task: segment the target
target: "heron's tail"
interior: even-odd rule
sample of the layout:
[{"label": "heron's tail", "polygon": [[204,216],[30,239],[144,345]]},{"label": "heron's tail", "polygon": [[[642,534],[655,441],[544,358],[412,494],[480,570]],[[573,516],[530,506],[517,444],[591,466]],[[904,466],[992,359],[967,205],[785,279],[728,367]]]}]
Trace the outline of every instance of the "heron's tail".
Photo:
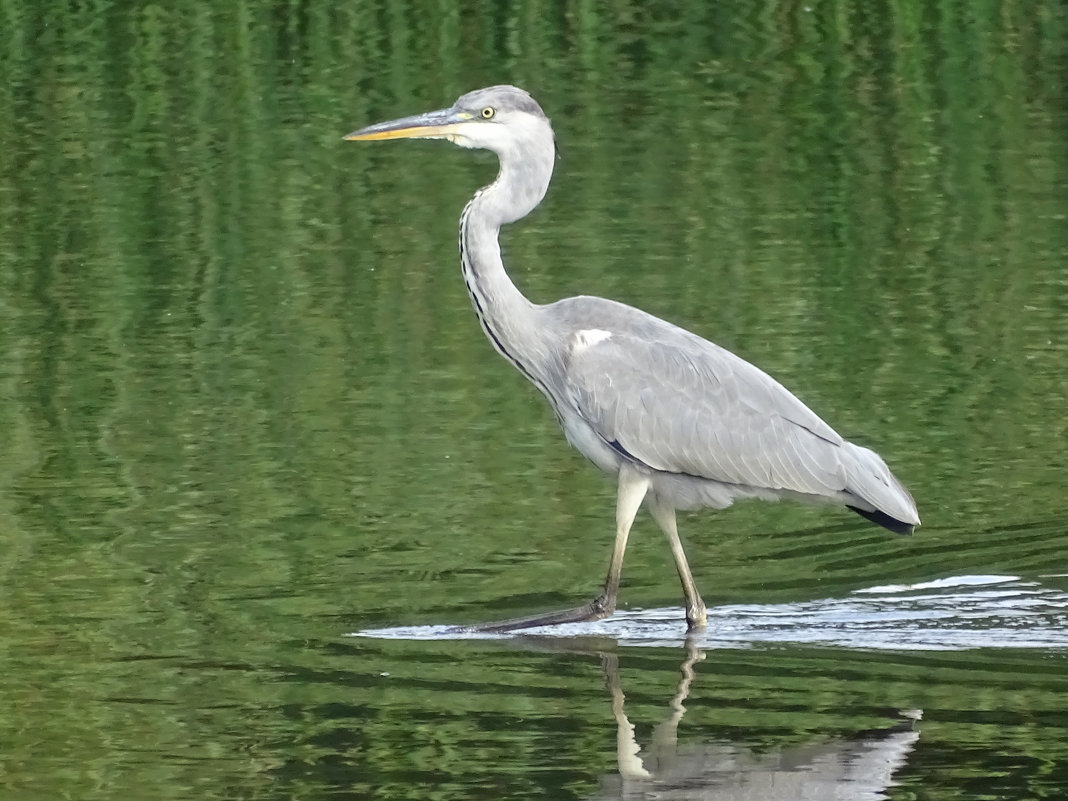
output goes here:
[{"label": "heron's tail", "polygon": [[846,504],[849,508],[871,521],[899,534],[910,534],[920,522],[916,505],[910,493],[892,474],[882,458],[869,449],[847,442],[842,446],[852,458],[848,460],[847,468],[848,485],[846,491],[856,498],[856,503]]}]

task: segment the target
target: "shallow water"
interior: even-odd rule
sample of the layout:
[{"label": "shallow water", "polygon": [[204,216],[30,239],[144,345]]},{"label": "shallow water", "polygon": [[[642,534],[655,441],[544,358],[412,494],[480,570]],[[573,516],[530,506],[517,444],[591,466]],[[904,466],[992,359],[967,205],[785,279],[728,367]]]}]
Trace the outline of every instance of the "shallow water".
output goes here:
[{"label": "shallow water", "polygon": [[[774,784],[796,797],[1055,800],[1068,792],[1066,617],[1068,558],[1068,107],[1064,103],[1065,4],[877,6],[658,7],[474,3],[206,4],[180,0],[166,4],[0,4],[0,672],[0,796],[13,799],[460,798],[744,797]],[[662,537],[643,515],[628,547],[619,613],[595,625],[487,639],[463,633],[471,625],[576,605],[596,592],[612,545],[614,488],[567,446],[543,400],[484,341],[459,278],[454,232],[463,203],[495,174],[493,158],[438,142],[342,143],[340,136],[367,123],[447,105],[462,91],[506,80],[532,90],[554,122],[561,156],[543,207],[504,233],[504,254],[517,284],[538,303],[587,292],[633,303],[709,337],[770,371],[844,435],[879,451],[916,496],[924,524],[912,538],[894,537],[843,510],[753,503],[679,519],[711,621],[705,633],[686,639],[676,577]]]},{"label": "shallow water", "polygon": [[609,638],[621,646],[724,648],[774,643],[820,645],[873,650],[957,650],[983,648],[1061,649],[1068,647],[1068,575],[1062,574],[1031,582],[1010,576],[960,576],[908,585],[890,585],[859,589],[845,598],[762,605],[730,605],[708,609],[708,625],[703,631],[687,632],[684,612],[681,608],[627,610],[602,621],[527,628],[506,634],[489,633],[470,626],[423,626],[364,630],[353,636],[406,640],[467,639],[510,639],[516,637]]}]

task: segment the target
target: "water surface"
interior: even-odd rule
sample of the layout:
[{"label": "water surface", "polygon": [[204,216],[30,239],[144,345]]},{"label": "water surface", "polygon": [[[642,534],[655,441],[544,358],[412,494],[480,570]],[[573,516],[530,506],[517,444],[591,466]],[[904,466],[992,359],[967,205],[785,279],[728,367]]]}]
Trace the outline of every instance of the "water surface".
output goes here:
[{"label": "water surface", "polygon": [[[183,0],[167,4],[0,3],[0,662],[0,794],[7,798],[593,798],[659,792],[737,798],[737,785],[811,778],[854,798],[1061,798],[1065,792],[1065,618],[1068,343],[1068,21],[1063,3],[880,5],[809,4],[704,8],[420,2],[210,6]],[[546,203],[503,237],[514,280],[536,302],[587,292],[630,302],[703,334],[767,369],[847,437],[877,449],[915,494],[924,524],[911,539],[894,537],[841,510],[760,503],[679,521],[713,626],[687,642],[670,555],[651,521],[641,517],[631,538],[619,615],[588,629],[546,637],[456,638],[454,628],[577,604],[597,590],[612,542],[613,486],[567,447],[542,399],[484,341],[459,278],[454,232],[462,204],[495,173],[494,159],[437,142],[346,144],[339,137],[363,124],[448,105],[462,91],[507,80],[531,90],[552,117],[562,155]]]}]

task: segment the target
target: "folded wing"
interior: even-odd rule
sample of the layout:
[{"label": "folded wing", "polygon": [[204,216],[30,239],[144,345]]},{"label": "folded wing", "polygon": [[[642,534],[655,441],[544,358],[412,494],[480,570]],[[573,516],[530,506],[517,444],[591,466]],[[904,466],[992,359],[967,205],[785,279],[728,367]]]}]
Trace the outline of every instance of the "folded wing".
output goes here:
[{"label": "folded wing", "polygon": [[726,350],[681,329],[670,328],[670,343],[623,333],[599,337],[586,347],[573,348],[565,368],[572,402],[599,435],[613,447],[656,470],[686,474],[721,482],[820,495],[842,492],[850,484],[844,459],[851,459],[841,437],[779,383],[759,369]]}]

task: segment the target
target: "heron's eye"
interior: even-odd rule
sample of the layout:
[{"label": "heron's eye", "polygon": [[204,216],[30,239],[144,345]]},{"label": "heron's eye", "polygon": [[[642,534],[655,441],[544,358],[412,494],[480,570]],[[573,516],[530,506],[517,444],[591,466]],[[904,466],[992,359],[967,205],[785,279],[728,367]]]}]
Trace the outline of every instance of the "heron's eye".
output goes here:
[{"label": "heron's eye", "polygon": [[481,110],[481,114],[482,118],[487,119],[491,119],[495,114],[495,109],[492,107],[486,107]]}]

